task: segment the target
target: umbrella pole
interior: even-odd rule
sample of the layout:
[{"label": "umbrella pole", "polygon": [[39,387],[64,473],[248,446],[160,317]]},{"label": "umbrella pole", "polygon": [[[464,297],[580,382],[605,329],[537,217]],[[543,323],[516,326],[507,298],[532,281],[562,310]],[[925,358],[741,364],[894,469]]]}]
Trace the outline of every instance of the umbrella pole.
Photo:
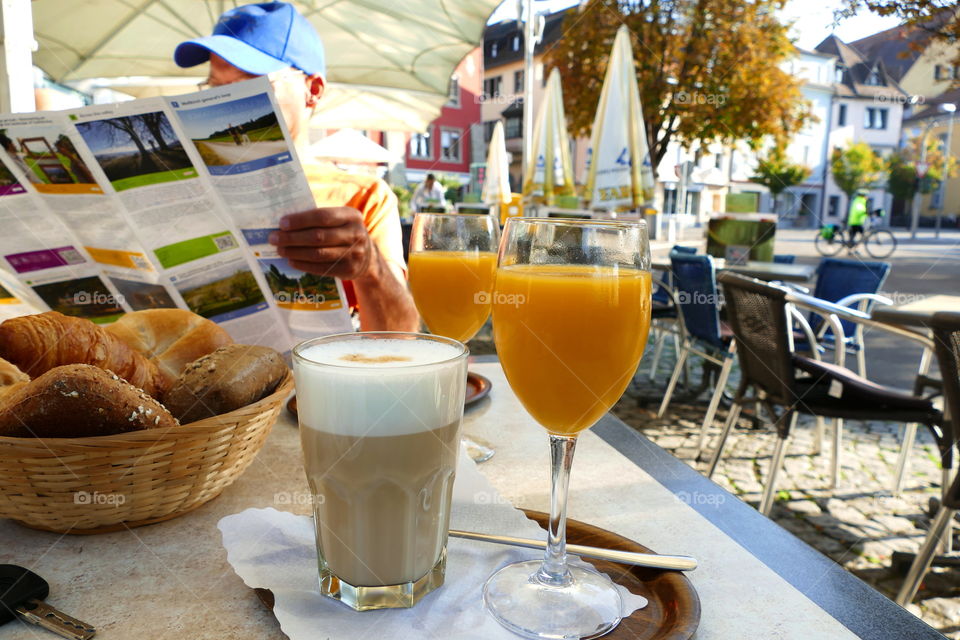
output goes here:
[{"label": "umbrella pole", "polygon": [[4,0],[0,5],[0,27],[2,31],[3,43],[0,68],[0,111],[7,113],[23,113],[36,111],[36,107],[33,83],[32,52],[34,48],[33,25],[30,0]]},{"label": "umbrella pole", "polygon": [[534,116],[533,109],[533,96],[534,66],[533,62],[536,43],[534,18],[534,0],[525,0],[524,7],[524,85],[523,98],[524,102],[523,115],[523,150],[521,168],[521,176],[525,179],[531,159]]}]

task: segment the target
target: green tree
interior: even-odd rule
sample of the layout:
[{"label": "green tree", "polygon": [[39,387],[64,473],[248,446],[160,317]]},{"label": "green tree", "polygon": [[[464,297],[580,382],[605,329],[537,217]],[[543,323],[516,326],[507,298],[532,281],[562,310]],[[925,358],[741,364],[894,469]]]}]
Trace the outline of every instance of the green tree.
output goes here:
[{"label": "green tree", "polygon": [[774,197],[774,213],[777,213],[779,197],[783,191],[793,186],[803,183],[811,175],[811,169],[804,165],[790,162],[787,157],[783,146],[773,147],[766,157],[759,160],[755,175],[750,178],[752,182],[766,186]]},{"label": "green tree", "polygon": [[[926,140],[926,155],[922,153],[921,136],[910,139],[904,147],[893,152],[888,159],[889,173],[887,190],[896,198],[909,201],[919,191],[925,194],[935,191],[944,177],[944,153],[939,142],[929,137]],[[957,177],[957,160],[951,155],[947,161],[947,178]],[[923,180],[919,179],[917,168],[921,156],[924,160],[927,166]]]},{"label": "green tree", "polygon": [[565,110],[572,135],[586,135],[592,126],[616,30],[624,23],[630,30],[648,143],[654,167],[662,160],[672,139],[683,143],[746,140],[755,149],[771,136],[781,144],[802,127],[810,115],[800,91],[800,82],[780,67],[796,51],[777,15],[785,0],[588,0],[563,21],[563,37],[546,53],[546,65],[559,68],[563,82]]},{"label": "green tree", "polygon": [[887,166],[885,160],[880,156],[865,142],[851,144],[845,149],[835,148],[831,158],[831,170],[835,184],[851,199],[858,190],[874,186],[883,181],[887,174]]}]

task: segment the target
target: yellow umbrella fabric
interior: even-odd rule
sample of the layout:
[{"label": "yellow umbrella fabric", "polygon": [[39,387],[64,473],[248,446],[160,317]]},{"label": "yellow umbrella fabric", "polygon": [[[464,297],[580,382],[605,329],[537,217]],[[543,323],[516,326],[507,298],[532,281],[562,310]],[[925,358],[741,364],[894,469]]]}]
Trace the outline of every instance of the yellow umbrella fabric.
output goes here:
[{"label": "yellow umbrella fabric", "polygon": [[509,162],[506,149],[504,131],[502,121],[498,120],[495,125],[488,149],[483,190],[483,201],[488,204],[495,205],[505,205],[510,203],[512,199],[509,181]]},{"label": "yellow umbrella fabric", "polygon": [[603,86],[591,137],[584,193],[589,206],[594,209],[617,210],[636,209],[653,199],[655,182],[643,118],[633,56],[627,26],[621,26],[616,35]]},{"label": "yellow umbrella fabric", "polygon": [[560,75],[557,69],[553,69],[548,79],[543,101],[538,111],[534,127],[531,162],[528,163],[523,188],[523,194],[534,202],[550,205],[555,203],[557,196],[571,196],[575,194],[575,188],[570,153],[570,145],[563,103]]}]

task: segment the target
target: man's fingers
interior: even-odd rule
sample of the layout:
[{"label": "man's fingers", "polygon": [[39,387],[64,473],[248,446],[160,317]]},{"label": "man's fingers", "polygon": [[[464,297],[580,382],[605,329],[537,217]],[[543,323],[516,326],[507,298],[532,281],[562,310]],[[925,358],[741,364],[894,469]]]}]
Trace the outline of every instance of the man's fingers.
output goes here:
[{"label": "man's fingers", "polygon": [[292,263],[295,261],[304,262],[314,262],[318,263],[333,262],[340,260],[347,259],[352,256],[351,246],[320,247],[302,247],[282,246],[277,248],[280,256],[286,258]]},{"label": "man's fingers", "polygon": [[280,221],[280,231],[294,231],[306,229],[313,227],[335,227],[343,225],[355,220],[360,220],[360,215],[357,210],[349,207],[325,207],[299,213],[291,214],[282,217]]},{"label": "man's fingers", "polygon": [[358,230],[354,225],[347,224],[335,227],[318,227],[295,231],[287,231],[271,232],[270,242],[279,247],[301,246],[306,247],[323,247],[348,246],[363,239]]}]

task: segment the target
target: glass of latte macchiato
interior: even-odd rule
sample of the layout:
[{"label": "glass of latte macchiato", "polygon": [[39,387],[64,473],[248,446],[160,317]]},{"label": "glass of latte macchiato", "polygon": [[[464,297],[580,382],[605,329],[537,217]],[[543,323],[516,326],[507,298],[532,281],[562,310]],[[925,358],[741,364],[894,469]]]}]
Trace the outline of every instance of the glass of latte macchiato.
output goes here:
[{"label": "glass of latte macchiato", "polygon": [[305,468],[313,499],[321,592],[359,610],[409,607],[443,583],[450,512],[466,386],[467,348],[456,340],[421,334],[384,332],[343,334],[308,340],[293,349],[301,440]]}]

